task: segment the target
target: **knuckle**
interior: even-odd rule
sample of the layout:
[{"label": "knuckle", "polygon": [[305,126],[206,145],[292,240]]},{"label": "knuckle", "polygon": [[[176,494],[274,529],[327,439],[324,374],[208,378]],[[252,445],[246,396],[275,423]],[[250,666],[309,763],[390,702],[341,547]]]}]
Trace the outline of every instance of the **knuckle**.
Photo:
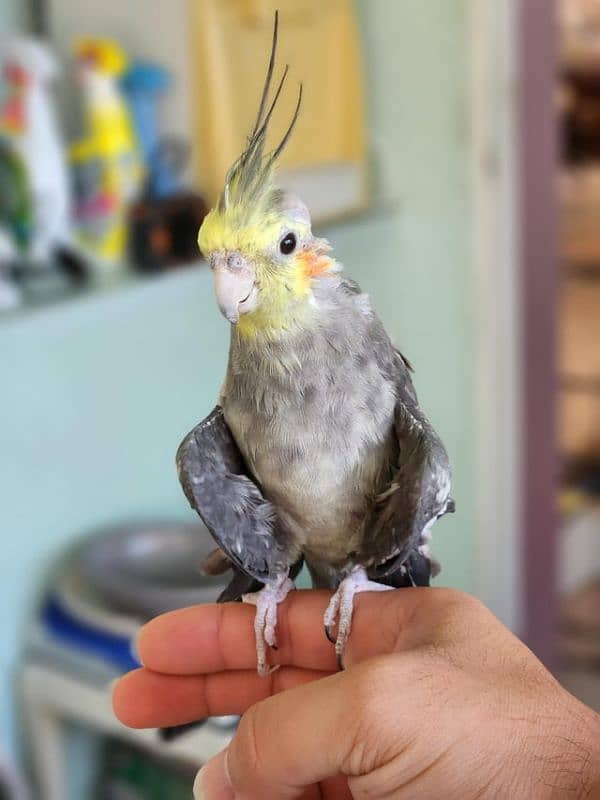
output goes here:
[{"label": "knuckle", "polygon": [[458,625],[487,616],[491,613],[488,610],[478,598],[459,590],[446,589],[442,598],[444,610],[443,616],[445,625]]},{"label": "knuckle", "polygon": [[455,603],[459,606],[474,610],[481,610],[485,608],[481,601],[476,597],[463,591],[454,590],[453,594],[454,594]]},{"label": "knuckle", "polygon": [[445,606],[450,607],[474,607],[482,604],[473,596],[461,590],[450,588],[445,588],[440,590],[440,598]]}]

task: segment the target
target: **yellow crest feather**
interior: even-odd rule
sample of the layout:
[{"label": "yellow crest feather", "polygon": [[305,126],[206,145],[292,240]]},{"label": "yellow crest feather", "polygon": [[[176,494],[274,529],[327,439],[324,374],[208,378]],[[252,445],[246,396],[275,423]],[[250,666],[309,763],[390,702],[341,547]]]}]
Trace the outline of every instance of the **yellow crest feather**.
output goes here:
[{"label": "yellow crest feather", "polygon": [[[274,185],[275,163],[287,144],[297,121],[302,101],[302,85],[300,84],[297,103],[292,119],[281,141],[273,151],[265,153],[265,146],[270,121],[284,86],[289,70],[287,64],[268,109],[267,107],[275,64],[277,49],[279,16],[275,13],[272,47],[256,120],[248,139],[246,148],[229,169],[223,191],[216,206],[205,219],[199,234],[200,249],[205,253],[218,249],[231,234],[239,233],[238,239],[244,240],[244,230],[250,230],[259,220],[262,227],[274,221],[281,207],[283,192]],[[255,229],[251,235],[256,235]]]}]

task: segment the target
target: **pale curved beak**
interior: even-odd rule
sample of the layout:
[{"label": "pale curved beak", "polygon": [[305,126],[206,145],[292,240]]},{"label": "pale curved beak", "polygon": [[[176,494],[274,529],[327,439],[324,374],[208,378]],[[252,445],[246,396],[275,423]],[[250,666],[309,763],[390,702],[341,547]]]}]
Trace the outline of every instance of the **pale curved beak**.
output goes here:
[{"label": "pale curved beak", "polygon": [[256,304],[257,294],[255,283],[255,271],[253,265],[246,259],[238,253],[223,253],[211,258],[211,265],[214,273],[215,291],[218,305],[222,313],[230,323],[236,324],[239,320],[241,314],[253,310]]}]

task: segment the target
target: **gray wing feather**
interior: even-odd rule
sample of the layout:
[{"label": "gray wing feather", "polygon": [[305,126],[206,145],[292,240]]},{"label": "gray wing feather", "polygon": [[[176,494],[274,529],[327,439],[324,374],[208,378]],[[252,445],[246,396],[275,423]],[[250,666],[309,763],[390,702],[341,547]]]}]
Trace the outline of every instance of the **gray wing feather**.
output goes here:
[{"label": "gray wing feather", "polygon": [[241,454],[224,418],[222,410],[218,405],[210,415],[186,436],[178,449],[176,460],[180,483],[191,506],[197,511],[217,543],[237,568],[247,575],[263,583],[287,572],[298,556],[287,547],[285,540],[278,536],[276,511],[273,506],[263,495],[260,489],[249,476]]},{"label": "gray wing feather", "polygon": [[363,540],[361,560],[374,578],[390,575],[404,565],[410,557],[422,552],[421,547],[427,543],[429,529],[440,516],[454,508],[450,496],[450,469],[448,457],[442,442],[418,406],[408,364],[399,352],[394,351],[394,365],[397,400],[395,410],[394,425],[398,443],[398,456],[389,486],[377,499]]}]

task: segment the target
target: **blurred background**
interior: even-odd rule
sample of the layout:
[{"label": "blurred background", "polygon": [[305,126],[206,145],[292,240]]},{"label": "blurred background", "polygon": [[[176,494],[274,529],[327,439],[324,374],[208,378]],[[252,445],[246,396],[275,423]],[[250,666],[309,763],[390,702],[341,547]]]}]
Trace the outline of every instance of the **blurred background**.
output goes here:
[{"label": "blurred background", "polygon": [[108,685],[137,662],[130,644],[142,621],[166,609],[215,599],[220,585],[196,569],[210,542],[180,492],[173,461],[181,437],[212,409],[225,368],[229,332],[214,303],[211,277],[196,248],[197,230],[248,130],[261,88],[276,6],[281,12],[281,60],[304,85],[306,101],[297,131],[282,163],[281,181],[307,200],[319,233],[329,238],[348,273],[367,290],[391,334],[414,364],[420,400],[451,453],[457,513],[437,525],[433,547],[444,568],[436,582],[478,594],[585,701],[600,708],[600,248],[600,14],[595,0],[444,0],[278,0],[101,0],[0,0],[0,532],[0,798],[45,800],[190,797],[190,779],[201,762],[223,746],[236,720],[214,719],[184,731],[127,732],[111,716]]}]

